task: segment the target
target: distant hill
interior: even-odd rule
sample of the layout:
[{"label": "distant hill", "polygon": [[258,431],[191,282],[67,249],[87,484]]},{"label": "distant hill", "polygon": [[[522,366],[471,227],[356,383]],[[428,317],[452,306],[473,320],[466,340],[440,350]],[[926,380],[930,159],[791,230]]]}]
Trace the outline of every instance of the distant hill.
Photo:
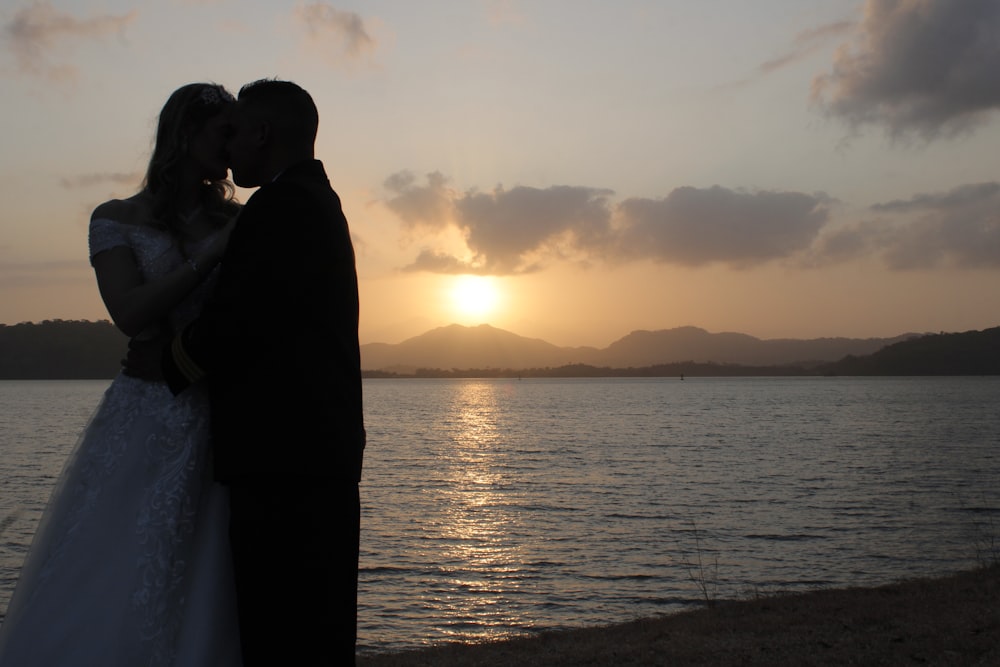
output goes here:
[{"label": "distant hill", "polygon": [[823,374],[855,375],[1000,375],[1000,327],[978,331],[970,331],[962,333],[947,333],[926,335],[890,345],[870,355],[860,357],[850,356],[819,369]]},{"label": "distant hill", "polygon": [[825,338],[809,340],[776,339],[762,340],[740,333],[710,333],[694,326],[655,331],[635,331],[602,349],[591,347],[559,347],[538,339],[527,338],[487,325],[472,327],[451,325],[436,329],[394,345],[381,343],[361,345],[362,365],[364,369],[411,373],[417,368],[434,369],[504,368],[515,369],[554,367],[576,364],[614,368],[642,367],[683,362],[734,364],[753,366],[789,365],[814,366],[838,360],[850,355],[866,355],[914,335],[867,339]]},{"label": "distant hill", "polygon": [[596,348],[569,348],[559,347],[539,339],[526,338],[488,325],[472,327],[450,325],[435,329],[397,344],[374,343],[361,346],[362,367],[367,370],[387,370],[401,372],[411,372],[417,368],[453,369],[458,368],[509,368],[513,369],[564,365],[577,362],[586,363],[597,352]]},{"label": "distant hill", "polygon": [[814,365],[818,362],[838,360],[848,355],[863,355],[870,354],[888,345],[913,337],[916,334],[906,334],[892,338],[852,339],[848,338],[790,339],[760,339],[741,333],[712,333],[700,328],[689,326],[657,331],[634,331],[598,353],[595,360],[598,365],[619,368],[688,361],[757,366],[784,365]]}]

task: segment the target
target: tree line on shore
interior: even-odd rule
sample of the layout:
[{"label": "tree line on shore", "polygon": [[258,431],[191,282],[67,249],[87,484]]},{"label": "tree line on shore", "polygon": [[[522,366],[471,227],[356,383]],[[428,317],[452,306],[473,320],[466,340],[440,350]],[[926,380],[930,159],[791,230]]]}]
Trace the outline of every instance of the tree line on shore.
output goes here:
[{"label": "tree line on shore", "polygon": [[119,371],[127,349],[128,338],[109,321],[47,320],[39,323],[24,323],[13,325],[0,325],[0,379],[112,379]]},{"label": "tree line on shore", "polygon": [[[611,368],[577,364],[554,367],[516,369],[486,368],[451,369],[421,368],[407,374],[372,370],[363,372],[367,378],[473,378],[589,377],[682,377],[912,375],[1000,375],[1000,327],[978,331],[925,335],[889,345],[870,355],[852,356],[833,362],[771,366],[748,366],[728,363],[688,362],[661,364],[632,368]],[[46,320],[40,323],[0,324],[0,379],[110,379],[116,375],[127,349],[127,338],[109,321]]]}]

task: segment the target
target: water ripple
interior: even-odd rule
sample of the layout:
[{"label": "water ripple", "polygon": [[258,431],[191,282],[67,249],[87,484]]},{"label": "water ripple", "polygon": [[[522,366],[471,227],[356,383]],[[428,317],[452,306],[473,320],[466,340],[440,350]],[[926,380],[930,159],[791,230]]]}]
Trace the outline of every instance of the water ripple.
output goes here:
[{"label": "water ripple", "polygon": [[[550,629],[599,624],[689,608],[716,597],[876,583],[964,568],[995,551],[1000,523],[1000,378],[689,378],[683,383],[671,379],[513,380],[372,380],[364,384],[369,440],[362,491],[363,515],[358,644],[362,651],[389,651],[444,641],[495,639]],[[0,383],[0,473],[4,486],[0,515],[18,505],[23,513],[0,538],[0,609],[6,605],[15,574],[56,474],[107,383]]]}]

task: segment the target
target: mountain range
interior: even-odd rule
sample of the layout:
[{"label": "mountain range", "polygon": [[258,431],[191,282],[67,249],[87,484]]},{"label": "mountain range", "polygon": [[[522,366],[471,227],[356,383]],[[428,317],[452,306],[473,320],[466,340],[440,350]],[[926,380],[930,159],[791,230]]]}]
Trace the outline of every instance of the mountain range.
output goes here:
[{"label": "mountain range", "polygon": [[[516,375],[583,377],[587,376],[744,375],[1000,375],[1000,327],[959,333],[907,334],[892,338],[760,339],[740,333],[710,333],[694,326],[655,331],[634,331],[605,348],[556,346],[539,339],[526,338],[485,324],[475,327],[452,325],[435,329],[397,344],[374,343],[362,346],[362,366],[367,377],[419,376],[428,377],[496,377]],[[110,322],[50,320],[35,324],[0,325],[0,379],[59,379],[112,378],[118,373],[128,339]]]},{"label": "mountain range", "polygon": [[524,337],[486,324],[470,327],[453,324],[435,329],[397,344],[373,343],[361,345],[362,367],[366,370],[409,374],[418,369],[508,369],[551,368],[575,364],[613,368],[634,368],[682,362],[706,362],[752,366],[798,365],[814,366],[848,357],[869,355],[889,345],[912,338],[918,334],[906,334],[890,338],[759,339],[742,333],[714,333],[692,326],[653,331],[636,330],[604,348],[586,347],[560,347],[539,339]]}]

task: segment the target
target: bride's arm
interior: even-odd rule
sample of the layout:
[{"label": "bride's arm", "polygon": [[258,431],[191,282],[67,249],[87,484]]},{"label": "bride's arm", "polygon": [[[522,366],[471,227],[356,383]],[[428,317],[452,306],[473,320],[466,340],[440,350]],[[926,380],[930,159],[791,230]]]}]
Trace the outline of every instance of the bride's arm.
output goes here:
[{"label": "bride's arm", "polygon": [[171,272],[153,281],[144,282],[131,248],[124,246],[117,246],[99,252],[91,258],[101,296],[115,325],[128,336],[136,336],[148,326],[161,320],[192,290],[199,285],[222,257],[228,236],[225,232],[219,234],[209,246]]},{"label": "bride's arm", "polygon": [[202,281],[221,256],[205,253],[158,279],[147,283],[143,281],[130,247],[119,246],[98,253],[92,260],[101,296],[113,321],[120,330],[130,337],[135,336],[151,324],[163,319],[182,299]]}]

